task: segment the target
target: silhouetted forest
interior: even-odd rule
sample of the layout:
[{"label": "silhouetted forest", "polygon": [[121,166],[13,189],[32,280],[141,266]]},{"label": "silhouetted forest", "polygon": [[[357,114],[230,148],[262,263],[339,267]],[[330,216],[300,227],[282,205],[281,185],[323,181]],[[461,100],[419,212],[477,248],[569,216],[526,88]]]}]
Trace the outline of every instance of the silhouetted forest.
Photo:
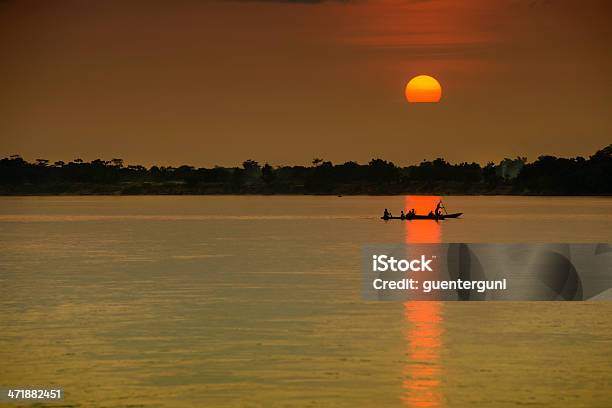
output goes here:
[{"label": "silhouetted forest", "polygon": [[16,155],[0,160],[0,195],[95,194],[348,194],[508,194],[531,195],[612,195],[612,144],[586,159],[582,157],[562,158],[543,156],[530,163],[524,158],[506,159],[496,164],[492,162],[483,167],[476,163],[452,164],[441,158],[405,167],[398,167],[394,163],[375,158],[367,164],[348,162],[336,165],[321,159],[314,159],[311,166],[272,166],[247,159],[240,167],[197,168],[185,165],[176,167],[125,165],[121,159],[85,161],[78,159],[68,162],[60,161],[53,163],[41,158],[31,163]]}]

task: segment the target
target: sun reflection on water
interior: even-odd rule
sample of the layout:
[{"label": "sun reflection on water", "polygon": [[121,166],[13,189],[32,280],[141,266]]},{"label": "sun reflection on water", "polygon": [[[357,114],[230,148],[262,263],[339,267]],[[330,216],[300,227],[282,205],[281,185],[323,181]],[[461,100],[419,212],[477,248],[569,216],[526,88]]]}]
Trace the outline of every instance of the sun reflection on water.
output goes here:
[{"label": "sun reflection on water", "polygon": [[[443,346],[443,315],[444,303],[437,301],[410,301],[404,303],[404,317],[407,324],[405,337],[407,342],[407,356],[408,360],[403,371],[403,381],[402,385],[404,392],[402,399],[407,407],[442,407],[444,403],[444,398],[440,388],[440,383],[443,369],[441,361],[440,352]],[[405,240],[406,244],[417,243],[441,243],[442,227],[441,223],[428,220],[416,220],[414,221],[405,221]],[[417,214],[426,214],[433,209],[440,198],[439,196],[405,196],[405,212],[414,208]]]}]

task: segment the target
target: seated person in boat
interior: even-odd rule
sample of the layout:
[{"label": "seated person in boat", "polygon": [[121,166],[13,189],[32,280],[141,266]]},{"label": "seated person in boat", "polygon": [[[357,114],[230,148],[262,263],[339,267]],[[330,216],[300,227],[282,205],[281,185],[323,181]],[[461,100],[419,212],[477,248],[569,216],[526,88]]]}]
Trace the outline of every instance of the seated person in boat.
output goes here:
[{"label": "seated person in boat", "polygon": [[385,208],[384,211],[383,218],[389,218],[391,217],[391,213],[388,211],[389,210]]},{"label": "seated person in boat", "polygon": [[405,219],[405,215],[403,210],[401,210],[400,218],[403,219]]}]

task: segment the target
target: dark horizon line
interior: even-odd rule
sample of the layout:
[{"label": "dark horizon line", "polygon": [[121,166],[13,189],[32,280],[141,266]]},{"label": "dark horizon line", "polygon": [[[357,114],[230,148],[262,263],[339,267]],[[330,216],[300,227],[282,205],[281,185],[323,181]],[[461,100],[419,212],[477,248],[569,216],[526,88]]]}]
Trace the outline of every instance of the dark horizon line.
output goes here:
[{"label": "dark horizon line", "polygon": [[422,163],[430,163],[441,160],[451,165],[477,165],[484,167],[491,164],[495,165],[500,164],[508,160],[512,161],[519,160],[526,164],[534,162],[543,157],[551,157],[559,159],[566,159],[570,160],[587,159],[605,151],[612,151],[612,144],[598,150],[593,154],[586,158],[580,155],[572,156],[557,156],[550,154],[543,154],[538,156],[535,160],[529,161],[527,157],[519,155],[513,158],[505,157],[497,162],[490,160],[484,164],[474,161],[467,161],[451,162],[439,156],[433,159],[423,159],[422,161],[402,166],[378,157],[374,157],[367,163],[362,163],[350,160],[339,163],[315,157],[309,165],[295,164],[282,164],[272,165],[267,161],[260,162],[249,158],[245,160],[240,164],[227,166],[223,165],[213,165],[210,167],[187,164],[183,164],[175,166],[171,165],[151,164],[148,167],[140,164],[127,164],[122,158],[113,158],[109,160],[99,158],[88,161],[86,161],[78,157],[69,161],[57,160],[52,163],[50,159],[37,158],[30,162],[20,154],[14,154],[6,156],[0,160],[20,158],[28,163],[35,164],[42,164],[58,166],[59,162],[65,165],[72,163],[78,164],[97,163],[109,164],[120,161],[122,166],[129,167],[142,167],[149,169],[155,167],[168,169],[186,167],[197,169],[219,168],[230,169],[242,168],[246,162],[252,162],[262,166],[268,165],[274,168],[303,168],[316,167],[315,161],[322,164],[329,163],[334,166],[338,165],[355,164],[362,166],[366,166],[375,161],[381,160],[400,168],[406,168],[420,165]]},{"label": "dark horizon line", "polygon": [[497,165],[492,162],[483,167],[476,163],[451,164],[441,158],[405,167],[399,167],[392,163],[381,159],[373,159],[366,166],[350,161],[335,166],[329,161],[314,159],[311,166],[295,166],[273,167],[267,163],[262,166],[257,161],[245,160],[241,167],[198,168],[186,165],[175,167],[130,165],[124,166],[122,159],[85,161],[80,159],[67,163],[59,160],[51,166],[45,158],[31,164],[19,156],[0,159],[0,195],[65,194],[122,194],[126,195],[171,194],[333,194],[344,195],[367,194],[411,194],[423,192],[467,193],[471,194],[580,195],[612,195],[612,144],[587,158],[579,157],[570,159],[551,156],[540,156],[535,162],[527,163],[526,158],[504,159]]}]

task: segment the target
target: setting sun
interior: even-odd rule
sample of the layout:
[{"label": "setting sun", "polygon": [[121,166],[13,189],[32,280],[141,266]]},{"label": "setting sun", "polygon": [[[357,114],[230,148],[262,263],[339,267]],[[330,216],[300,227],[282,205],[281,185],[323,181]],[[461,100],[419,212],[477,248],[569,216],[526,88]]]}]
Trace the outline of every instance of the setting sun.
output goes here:
[{"label": "setting sun", "polygon": [[441,84],[434,78],[427,75],[420,75],[411,79],[406,86],[405,91],[406,99],[411,103],[433,102],[435,103],[440,101],[442,93]]}]

